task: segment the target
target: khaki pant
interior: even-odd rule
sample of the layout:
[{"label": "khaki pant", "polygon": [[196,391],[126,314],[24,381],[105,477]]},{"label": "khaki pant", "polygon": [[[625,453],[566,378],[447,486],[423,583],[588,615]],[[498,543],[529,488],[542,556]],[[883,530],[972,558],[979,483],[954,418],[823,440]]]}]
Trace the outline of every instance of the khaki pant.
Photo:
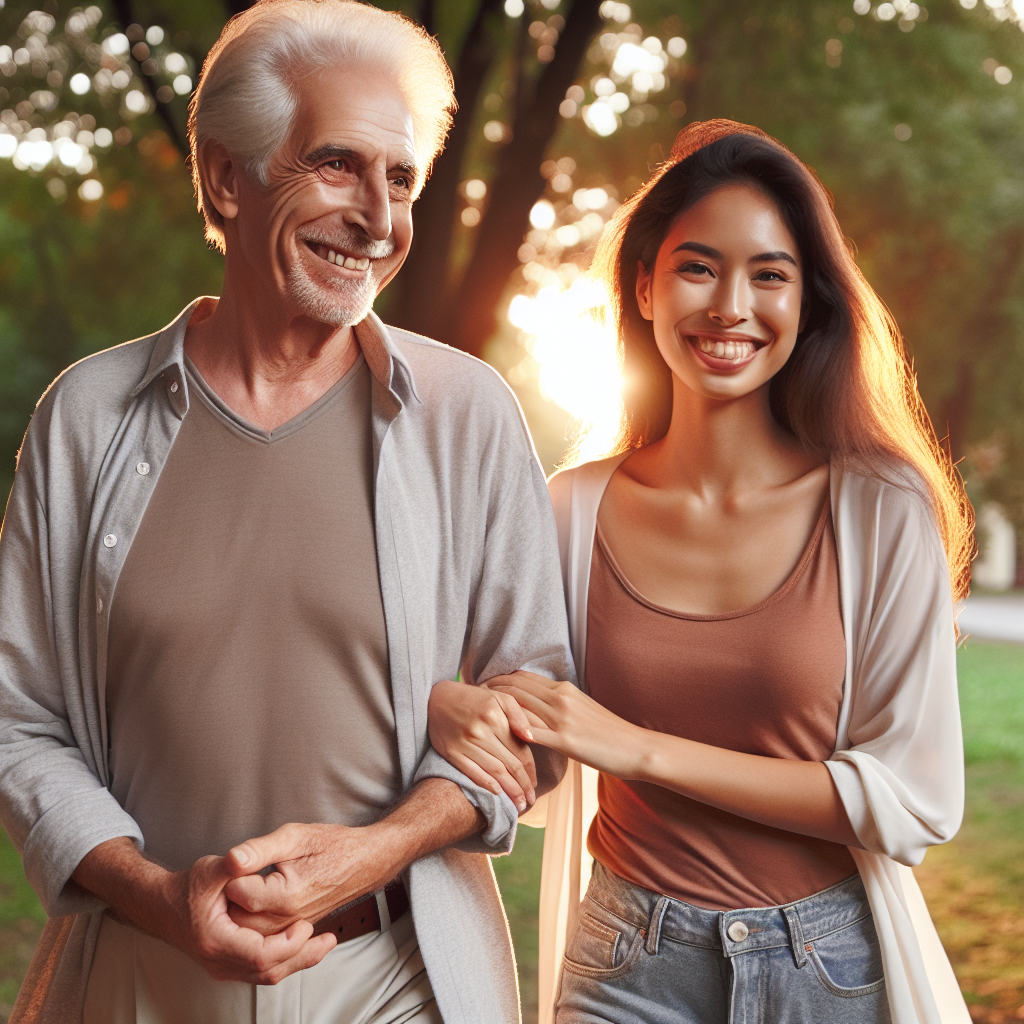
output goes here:
[{"label": "khaki pant", "polygon": [[83,1024],[443,1024],[418,947],[411,911],[386,929],[338,945],[315,967],[293,974],[276,986],[258,986],[245,983],[215,981],[199,965],[173,947],[104,917],[85,997]]}]

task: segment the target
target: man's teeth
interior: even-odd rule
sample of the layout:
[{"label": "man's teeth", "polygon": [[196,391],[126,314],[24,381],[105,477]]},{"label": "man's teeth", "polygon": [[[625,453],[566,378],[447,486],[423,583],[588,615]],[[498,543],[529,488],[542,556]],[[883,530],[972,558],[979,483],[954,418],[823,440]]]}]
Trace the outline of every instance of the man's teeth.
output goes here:
[{"label": "man's teeth", "polygon": [[754,344],[749,341],[732,340],[724,341],[702,337],[698,339],[700,350],[706,354],[731,361],[738,361],[748,358],[755,350]]},{"label": "man's teeth", "polygon": [[328,262],[341,266],[346,269],[355,270],[366,270],[370,263],[369,258],[364,258],[358,259],[337,254],[334,250],[329,250],[327,258]]}]

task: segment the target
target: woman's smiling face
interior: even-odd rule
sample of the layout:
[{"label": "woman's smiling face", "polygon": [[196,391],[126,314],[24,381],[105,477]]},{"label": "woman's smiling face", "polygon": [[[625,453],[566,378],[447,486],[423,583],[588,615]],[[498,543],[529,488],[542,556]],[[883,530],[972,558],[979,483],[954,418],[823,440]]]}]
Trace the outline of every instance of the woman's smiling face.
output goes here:
[{"label": "woman's smiling face", "polygon": [[657,347],[675,376],[691,390],[706,397],[723,400],[739,398],[765,385],[783,367],[793,350],[801,326],[802,272],[800,252],[774,202],[757,188],[731,184],[715,191],[678,216],[671,226],[649,273],[639,266],[636,295],[642,316],[652,321]]}]

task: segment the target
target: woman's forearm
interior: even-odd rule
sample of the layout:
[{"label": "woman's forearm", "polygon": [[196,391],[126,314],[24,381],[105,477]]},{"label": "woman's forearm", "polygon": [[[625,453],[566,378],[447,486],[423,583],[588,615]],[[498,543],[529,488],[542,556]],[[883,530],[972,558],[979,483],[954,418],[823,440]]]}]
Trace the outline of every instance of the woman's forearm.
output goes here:
[{"label": "woman's forearm", "polygon": [[629,775],[636,780],[655,784],[742,817],[770,826],[846,845],[860,846],[830,774],[824,763],[753,755],[712,746],[654,731],[637,729],[637,768]]}]

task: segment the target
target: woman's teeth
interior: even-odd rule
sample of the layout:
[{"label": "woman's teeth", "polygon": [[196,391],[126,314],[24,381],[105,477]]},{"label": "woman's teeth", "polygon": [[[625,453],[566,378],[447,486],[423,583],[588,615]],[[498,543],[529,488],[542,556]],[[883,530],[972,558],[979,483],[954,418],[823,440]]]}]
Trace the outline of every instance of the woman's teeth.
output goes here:
[{"label": "woman's teeth", "polygon": [[354,270],[366,270],[370,262],[369,258],[356,259],[352,257],[347,257],[338,254],[333,250],[329,250],[327,258],[328,262],[347,269]]},{"label": "woman's teeth", "polygon": [[749,341],[733,340],[723,341],[700,337],[698,343],[701,352],[714,357],[731,361],[741,361],[750,357],[756,351],[753,343]]}]

